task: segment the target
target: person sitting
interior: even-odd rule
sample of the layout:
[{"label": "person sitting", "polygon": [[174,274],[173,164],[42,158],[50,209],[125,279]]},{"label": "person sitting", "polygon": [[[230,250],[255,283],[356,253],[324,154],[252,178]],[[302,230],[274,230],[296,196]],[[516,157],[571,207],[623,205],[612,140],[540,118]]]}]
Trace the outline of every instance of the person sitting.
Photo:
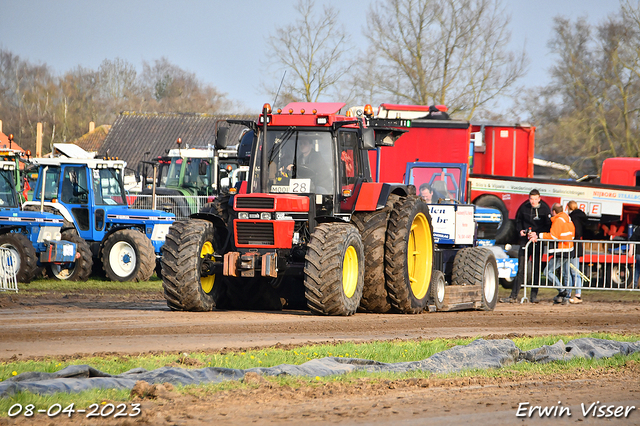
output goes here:
[{"label": "person sitting", "polygon": [[433,190],[429,184],[425,182],[425,183],[421,184],[419,188],[420,197],[421,197],[424,202],[429,204],[433,202]]}]

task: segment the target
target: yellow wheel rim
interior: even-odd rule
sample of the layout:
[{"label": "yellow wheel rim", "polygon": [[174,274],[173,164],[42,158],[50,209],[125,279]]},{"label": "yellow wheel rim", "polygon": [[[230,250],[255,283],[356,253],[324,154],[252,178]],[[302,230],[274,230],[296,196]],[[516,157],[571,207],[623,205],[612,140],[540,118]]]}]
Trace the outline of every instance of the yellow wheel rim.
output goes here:
[{"label": "yellow wheel rim", "polygon": [[[215,274],[210,276],[205,277],[201,277],[200,282],[202,290],[206,293],[210,293],[213,288],[215,280]],[[207,255],[210,255],[214,253],[214,249],[210,241],[206,241],[202,247],[200,257],[203,258]]]},{"label": "yellow wheel rim", "polygon": [[358,282],[358,258],[356,250],[353,246],[349,246],[345,253],[343,261],[343,291],[348,298],[351,298],[354,294],[356,290]]},{"label": "yellow wheel rim", "polygon": [[414,218],[411,227],[408,244],[407,257],[408,272],[412,294],[419,300],[426,296],[429,286],[431,277],[433,260],[433,243],[430,226],[426,217],[423,213],[419,213]]}]

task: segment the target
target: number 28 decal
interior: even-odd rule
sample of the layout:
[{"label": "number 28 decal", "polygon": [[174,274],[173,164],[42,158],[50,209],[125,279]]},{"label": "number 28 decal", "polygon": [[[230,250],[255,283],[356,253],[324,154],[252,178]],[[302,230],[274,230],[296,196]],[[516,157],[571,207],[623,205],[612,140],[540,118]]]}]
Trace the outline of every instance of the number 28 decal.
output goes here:
[{"label": "number 28 decal", "polygon": [[290,179],[289,192],[292,193],[309,193],[311,190],[311,179]]}]

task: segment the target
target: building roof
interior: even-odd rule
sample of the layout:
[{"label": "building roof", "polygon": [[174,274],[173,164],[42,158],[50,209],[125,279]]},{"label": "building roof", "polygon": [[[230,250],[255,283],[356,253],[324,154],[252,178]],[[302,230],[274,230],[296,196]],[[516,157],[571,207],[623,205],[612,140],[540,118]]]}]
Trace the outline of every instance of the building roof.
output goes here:
[{"label": "building roof", "polygon": [[82,148],[86,151],[91,152],[96,152],[100,151],[109,131],[111,127],[110,125],[102,125],[92,130],[94,131],[84,134],[83,136],[72,142]]},{"label": "building roof", "polygon": [[[129,168],[135,169],[140,161],[157,157],[165,154],[167,150],[177,147],[176,140],[181,137],[183,148],[206,147],[215,144],[216,126],[219,121],[227,119],[246,120],[255,120],[258,116],[242,115],[217,115],[194,113],[144,113],[127,111],[121,113],[111,127],[102,146],[98,151],[99,156],[117,157],[126,161]],[[238,125],[232,125],[229,134],[229,140],[237,140],[245,127]]]},{"label": "building roof", "polygon": [[[0,133],[0,148],[9,148],[9,141],[8,136],[1,132]],[[18,145],[14,140],[11,144],[11,149],[12,149],[20,151],[24,151],[24,149]]]}]

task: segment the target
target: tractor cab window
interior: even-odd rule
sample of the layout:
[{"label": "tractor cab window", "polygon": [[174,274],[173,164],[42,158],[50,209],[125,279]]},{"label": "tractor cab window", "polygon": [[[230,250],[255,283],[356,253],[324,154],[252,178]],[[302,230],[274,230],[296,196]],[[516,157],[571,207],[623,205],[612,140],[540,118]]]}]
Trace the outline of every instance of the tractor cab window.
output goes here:
[{"label": "tractor cab window", "polygon": [[83,166],[68,166],[64,168],[64,172],[60,196],[61,202],[69,204],[84,204],[88,203],[89,191],[87,180],[86,171]]},{"label": "tractor cab window", "polygon": [[106,168],[102,169],[94,169],[90,171],[93,173],[93,187],[97,205],[126,205],[126,199],[122,185],[122,173],[120,169],[114,168]]},{"label": "tractor cab window", "polygon": [[[56,166],[49,166],[46,172],[46,175],[44,181],[44,200],[49,201],[60,198],[58,194],[59,187],[60,167]],[[36,190],[35,190],[33,195],[34,199],[39,199],[42,193],[42,188],[43,180],[39,178]],[[44,167],[42,167],[38,173],[44,173]]]},{"label": "tractor cab window", "polygon": [[342,190],[347,189],[353,190],[354,185],[360,173],[357,151],[358,142],[357,131],[341,131],[338,136],[340,153],[339,154],[340,175]]},{"label": "tractor cab window", "polygon": [[[286,129],[281,131],[269,130],[267,138],[268,171],[269,175],[267,192],[292,193],[311,193],[329,195],[334,194],[334,168],[332,155],[334,151],[331,133],[324,131]],[[253,184],[256,189],[259,185],[259,176],[254,172]],[[260,151],[253,168],[260,167]]]},{"label": "tractor cab window", "polygon": [[0,209],[5,208],[13,208],[18,207],[17,200],[15,194],[15,188],[13,180],[13,172],[9,170],[0,170]]},{"label": "tractor cab window", "polygon": [[441,200],[462,200],[462,182],[463,172],[460,168],[452,167],[435,167],[417,166],[411,168],[409,176],[409,184],[415,185],[417,193],[426,203],[437,203]]},{"label": "tractor cab window", "polygon": [[183,159],[179,157],[175,157],[171,159],[171,163],[168,169],[165,182],[167,187],[172,186],[179,186],[180,182],[180,174],[182,166]]}]

